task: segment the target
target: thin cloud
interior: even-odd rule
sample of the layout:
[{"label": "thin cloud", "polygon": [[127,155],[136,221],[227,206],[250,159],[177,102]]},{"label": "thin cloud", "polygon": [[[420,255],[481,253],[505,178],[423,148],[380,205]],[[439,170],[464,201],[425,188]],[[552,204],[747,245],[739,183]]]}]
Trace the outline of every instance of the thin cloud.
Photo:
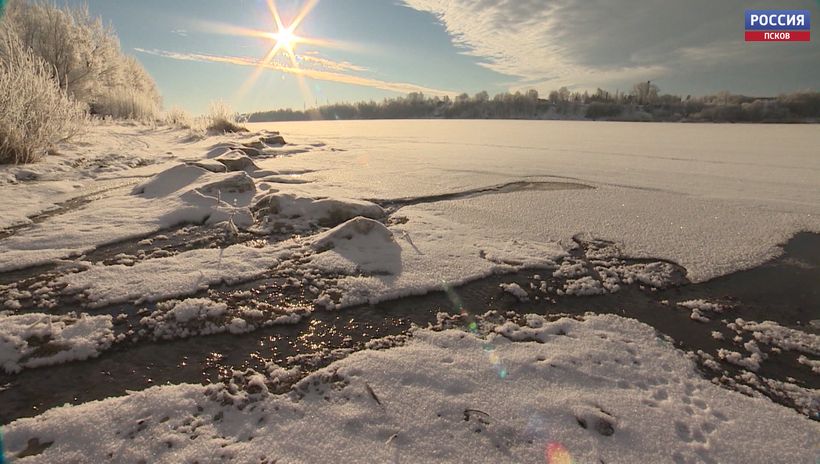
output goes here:
[{"label": "thin cloud", "polygon": [[324,68],[336,71],[344,71],[365,72],[369,69],[344,61],[334,61],[317,56],[314,54],[297,54],[297,59],[303,62],[315,64]]},{"label": "thin cloud", "polygon": [[[233,56],[190,53],[183,53],[163,50],[135,48],[138,52],[166,58],[184,61],[219,63],[250,67],[257,67],[262,66],[267,69],[318,80],[375,88],[400,93],[422,92],[426,94],[443,96],[456,94],[458,92],[431,88],[403,82],[391,82],[332,71],[304,68],[298,68],[275,63],[263,63],[259,60],[254,58]],[[355,65],[347,65],[334,62],[338,69],[356,69]],[[321,58],[311,57],[315,61],[330,61]]]}]

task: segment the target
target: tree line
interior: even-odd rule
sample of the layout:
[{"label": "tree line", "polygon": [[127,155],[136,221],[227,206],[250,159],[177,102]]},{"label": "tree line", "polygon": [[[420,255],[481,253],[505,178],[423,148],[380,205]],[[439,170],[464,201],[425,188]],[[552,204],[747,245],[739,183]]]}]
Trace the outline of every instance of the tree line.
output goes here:
[{"label": "tree line", "polygon": [[243,116],[250,122],[369,119],[570,119],[633,121],[710,122],[820,122],[820,92],[808,91],[785,94],[775,97],[752,97],[725,92],[699,97],[662,94],[658,86],[649,81],[635,84],[629,92],[611,92],[600,88],[593,92],[574,92],[565,87],[549,92],[545,99],[535,90],[500,93],[492,97],[485,91],[470,95],[463,93],[455,97],[426,96],[420,92],[394,98],[387,98],[380,102],[372,101],[330,104],[306,110],[283,109],[251,113]]}]

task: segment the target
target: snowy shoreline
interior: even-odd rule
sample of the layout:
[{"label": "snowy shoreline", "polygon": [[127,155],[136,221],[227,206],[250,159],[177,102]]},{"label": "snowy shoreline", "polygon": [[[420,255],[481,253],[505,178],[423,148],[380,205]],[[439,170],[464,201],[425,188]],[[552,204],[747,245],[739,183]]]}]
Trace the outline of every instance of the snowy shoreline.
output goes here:
[{"label": "snowy shoreline", "polygon": [[[788,238],[801,230],[820,233],[820,188],[811,185],[812,165],[796,176],[798,163],[813,163],[810,146],[798,146],[779,169],[767,166],[768,146],[764,144],[746,160],[724,140],[694,141],[691,158],[646,152],[626,135],[612,152],[612,132],[577,146],[578,125],[559,125],[548,145],[526,125],[512,126],[522,146],[508,146],[500,158],[491,134],[473,132],[477,126],[450,125],[449,136],[432,126],[406,121],[373,125],[367,133],[344,133],[340,124],[285,125],[286,144],[272,131],[189,140],[179,131],[108,125],[95,126],[93,145],[67,145],[40,164],[0,168],[0,192],[26,198],[1,210],[0,275],[28,277],[0,285],[0,364],[7,372],[93,357],[128,339],[173,339],[229,332],[238,336],[264,326],[295,323],[312,312],[336,310],[438,291],[493,275],[528,270],[545,274],[527,285],[505,281],[497,291],[521,301],[612,294],[635,284],[652,291],[690,282],[702,282],[759,265],[779,255]],[[37,443],[32,463],[59,455],[79,460],[176,461],[225,453],[240,460],[251,459],[258,442],[287,461],[330,457],[333,444],[341,455],[411,456],[424,460],[460,460],[454,450],[486,442],[485,459],[533,461],[556,442],[580,460],[654,457],[658,460],[762,460],[766,451],[805,459],[797,436],[778,437],[783,446],[769,451],[740,447],[749,428],[772,420],[805,434],[803,444],[819,431],[817,423],[759,396],[748,398],[690,374],[695,364],[667,342],[655,346],[654,330],[637,321],[612,315],[548,322],[531,314],[525,327],[507,321],[482,334],[416,328],[409,344],[382,351],[364,349],[300,380],[289,396],[265,395],[288,373],[280,368],[241,376],[240,385],[168,386],[79,406],[52,409],[32,419],[19,419],[4,427],[9,449],[16,455]],[[730,317],[731,309],[709,300],[681,300],[673,310],[688,311],[696,324],[722,318],[746,351],[726,350],[702,354],[699,363],[723,360],[755,374],[771,349],[796,350],[802,368],[815,372],[818,336],[779,325]],[[202,296],[202,291],[254,281],[264,276],[279,276],[306,304],[283,307],[259,304],[251,290],[237,308]],[[436,455],[422,445],[439,419],[413,416],[408,407],[415,402],[468,428],[445,428],[453,440]],[[548,345],[563,353],[565,382],[539,376],[533,356]],[[535,420],[556,436],[522,439],[521,413],[547,407]],[[469,367],[477,354],[490,360],[499,391],[481,389],[486,372]],[[809,412],[816,389],[769,383],[769,389],[791,390]],[[339,420],[327,444],[306,452],[326,420]],[[380,420],[364,430],[354,427],[349,417],[371,415],[374,401]],[[285,433],[286,426],[306,432],[283,449],[270,438]],[[128,252],[96,258],[94,252],[111,244],[128,244]],[[659,135],[674,140],[690,133],[658,124]],[[139,308],[138,317],[105,313],[118,305]],[[117,427],[100,428],[73,411],[81,411]],[[123,435],[146,446],[111,447]],[[205,231],[204,240],[185,244],[187,231]],[[250,410],[213,402],[214,397],[248,404]],[[99,446],[84,446],[78,437],[100,435]],[[265,424],[261,435],[241,425],[252,420]],[[175,412],[191,418],[187,423],[160,419]],[[68,208],[58,207],[83,194],[89,200]],[[200,426],[214,436],[192,443]],[[674,445],[655,448],[638,435]],[[626,355],[641,358],[630,366],[616,362]],[[475,404],[446,405],[446,395]],[[109,191],[96,185],[100,181],[123,184]],[[408,390],[395,415],[391,403]],[[322,395],[299,393],[322,384]],[[450,361],[437,369],[442,348]],[[635,346],[618,345],[627,332]],[[752,136],[731,129],[728,138]],[[465,391],[457,379],[474,379]],[[527,394],[553,390],[557,397]],[[706,413],[721,410],[716,423]],[[568,155],[575,148],[585,163]],[[401,387],[387,381],[405,377]],[[654,391],[659,383],[677,386]],[[657,418],[640,424],[645,413]],[[364,198],[384,198],[382,205]]]}]

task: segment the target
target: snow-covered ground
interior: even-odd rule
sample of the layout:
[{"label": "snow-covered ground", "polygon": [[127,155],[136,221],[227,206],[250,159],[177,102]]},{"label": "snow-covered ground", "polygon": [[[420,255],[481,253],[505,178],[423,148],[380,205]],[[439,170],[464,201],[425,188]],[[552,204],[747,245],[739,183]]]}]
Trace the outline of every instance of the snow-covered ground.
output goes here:
[{"label": "snow-covered ground", "polygon": [[272,365],[268,373],[237,372],[231,384],[163,386],[120,398],[51,410],[36,418],[18,420],[4,429],[8,450],[15,454],[30,448],[45,450],[24,462],[208,462],[214,459],[238,462],[548,462],[811,462],[816,456],[820,425],[763,398],[729,392],[699,377],[692,362],[646,325],[613,315],[551,321],[532,315],[523,326],[510,322],[493,327],[486,336],[455,330],[416,330],[407,345],[382,351],[358,352],[300,380],[289,394],[275,395],[268,391],[292,373]]},{"label": "snow-covered ground", "polygon": [[[528,288],[509,282],[500,287],[521,302],[553,295],[600,295],[634,283],[655,289],[675,282],[678,263],[694,283],[761,264],[781,252],[779,246],[798,231],[820,232],[820,134],[813,125],[706,125],[507,121],[377,121],[302,123],[254,126],[251,134],[191,138],[185,131],[108,124],[92,127],[84,142],[67,145],[38,165],[0,167],[0,194],[15,200],[0,204],[0,273],[53,264],[36,284],[0,286],[0,364],[7,372],[92,357],[127,339],[173,339],[227,332],[241,334],[266,325],[292,323],[316,310],[336,310],[444,289],[493,274],[534,268],[563,282],[555,289],[539,278]],[[32,460],[152,462],[204,461],[223,454],[240,462],[309,461],[332,457],[355,461],[413,460],[561,462],[551,455],[569,454],[576,462],[768,462],[813,460],[820,429],[816,423],[763,397],[749,398],[699,379],[691,361],[643,324],[613,315],[550,323],[532,315],[526,328],[510,322],[478,332],[416,330],[406,346],[355,354],[303,379],[288,396],[265,393],[296,373],[271,366],[270,372],[239,375],[241,386],[167,386],[100,402],[51,410],[34,419],[19,419],[3,429],[12,454],[52,442]],[[723,321],[737,333],[738,349],[705,354],[756,372],[766,356],[759,345],[800,352],[802,368],[817,372],[818,337],[774,322]],[[272,275],[283,276],[310,297],[312,308],[243,307],[230,310],[223,302],[202,298],[202,290]],[[140,306],[157,302],[132,331],[115,337],[106,307],[116,304]],[[694,299],[674,304],[700,322],[729,317],[730,306]],[[203,225],[222,242],[167,250],[161,243],[185,241],[184,224]],[[115,263],[94,258],[95,249],[128,240],[136,250],[116,256]],[[817,406],[816,393],[787,384],[808,411]],[[72,315],[48,315],[65,298],[71,298]],[[623,256],[669,260],[627,264]],[[272,131],[281,130],[288,144],[279,144]],[[585,262],[572,254],[587,245]]]}]

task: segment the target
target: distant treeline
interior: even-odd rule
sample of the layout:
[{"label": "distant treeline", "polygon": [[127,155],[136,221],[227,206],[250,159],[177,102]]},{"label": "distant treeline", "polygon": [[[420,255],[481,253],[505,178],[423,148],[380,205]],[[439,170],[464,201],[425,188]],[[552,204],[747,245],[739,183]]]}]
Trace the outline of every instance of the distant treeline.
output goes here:
[{"label": "distant treeline", "polygon": [[412,93],[404,97],[388,98],[380,102],[336,103],[302,111],[287,109],[252,113],[245,116],[249,122],[375,119],[574,119],[632,121],[707,122],[820,122],[820,92],[806,91],[772,97],[751,97],[723,92],[713,95],[698,97],[661,94],[658,87],[650,82],[635,84],[631,92],[610,92],[600,89],[593,93],[572,92],[565,87],[549,93],[547,98],[541,98],[536,90],[512,93],[502,93],[492,97],[484,90],[472,96],[465,93],[455,97],[428,97],[421,93]]}]

